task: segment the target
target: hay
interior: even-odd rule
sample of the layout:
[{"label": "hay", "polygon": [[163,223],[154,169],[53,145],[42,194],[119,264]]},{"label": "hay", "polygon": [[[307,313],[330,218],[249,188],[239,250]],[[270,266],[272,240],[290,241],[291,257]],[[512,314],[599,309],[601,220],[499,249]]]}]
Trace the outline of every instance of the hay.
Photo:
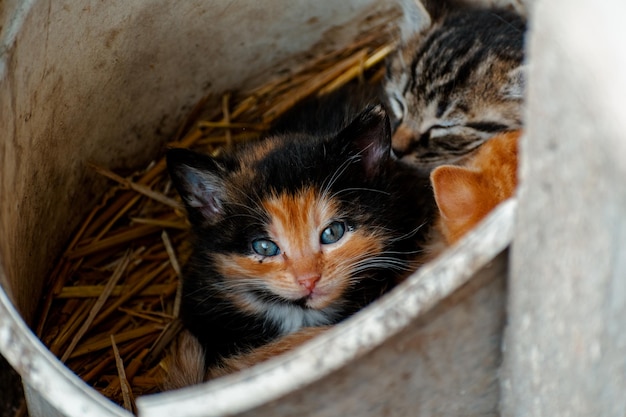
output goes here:
[{"label": "hay", "polygon": [[[180,300],[180,269],[190,255],[191,248],[188,242],[188,225],[180,202],[168,178],[164,159],[160,158],[142,171],[126,178],[101,167],[91,165],[91,169],[112,181],[111,187],[77,230],[63,255],[49,277],[49,286],[41,303],[37,333],[50,350],[78,375],[94,388],[122,406],[132,410],[135,396],[159,391],[163,374],[160,363],[166,348],[182,327],[178,319]],[[215,108],[206,105],[212,101],[207,98],[196,106],[169,146],[188,147],[214,155],[234,143],[258,138],[282,115],[304,99],[330,92],[357,78],[361,82],[378,79],[382,73],[381,63],[392,49],[375,30],[375,35],[365,38],[343,50],[320,57],[301,71],[274,80],[246,94],[225,94]],[[213,113],[210,117],[199,119],[199,115]]]}]

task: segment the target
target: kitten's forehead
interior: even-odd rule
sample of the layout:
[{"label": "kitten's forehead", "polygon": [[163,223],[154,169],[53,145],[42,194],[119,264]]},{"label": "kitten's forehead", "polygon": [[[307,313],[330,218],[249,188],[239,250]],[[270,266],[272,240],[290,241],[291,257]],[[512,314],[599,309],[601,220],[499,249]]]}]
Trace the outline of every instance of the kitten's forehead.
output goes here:
[{"label": "kitten's forehead", "polygon": [[338,212],[336,204],[312,187],[307,187],[296,193],[285,193],[275,194],[263,201],[262,205],[267,212],[270,222],[268,231],[276,238],[280,237],[286,241],[282,244],[288,243],[292,250],[298,251],[313,244],[318,244],[319,235],[319,229],[337,217]]},{"label": "kitten's forehead", "polygon": [[423,133],[433,126],[447,127],[477,121],[498,121],[516,128],[520,121],[522,98],[518,97],[507,96],[501,87],[506,74],[504,69],[496,74],[492,74],[490,79],[478,70],[476,76],[470,77],[471,81],[464,86],[459,86],[456,90],[444,95],[433,94],[428,100],[423,94],[415,94],[411,91],[407,91],[404,97],[409,110],[404,118],[414,131]]}]

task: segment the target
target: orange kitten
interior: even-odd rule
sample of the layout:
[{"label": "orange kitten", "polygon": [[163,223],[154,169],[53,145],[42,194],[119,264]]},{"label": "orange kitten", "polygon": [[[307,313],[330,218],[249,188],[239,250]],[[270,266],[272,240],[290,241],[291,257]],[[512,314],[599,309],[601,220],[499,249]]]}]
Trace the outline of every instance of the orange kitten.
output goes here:
[{"label": "orange kitten", "polygon": [[494,208],[500,203],[513,195],[517,184],[517,145],[521,130],[496,135],[481,146],[475,155],[462,166],[442,165],[431,172],[431,181],[440,215],[435,228],[441,234],[446,245],[450,245],[454,243],[475,226]]}]

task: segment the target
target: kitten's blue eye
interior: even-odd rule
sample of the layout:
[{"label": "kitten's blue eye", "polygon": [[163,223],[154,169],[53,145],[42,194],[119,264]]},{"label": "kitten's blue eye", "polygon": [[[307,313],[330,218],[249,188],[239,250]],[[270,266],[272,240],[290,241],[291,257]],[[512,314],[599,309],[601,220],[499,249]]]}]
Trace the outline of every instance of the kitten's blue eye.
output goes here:
[{"label": "kitten's blue eye", "polygon": [[252,242],[252,249],[258,254],[262,256],[270,257],[278,255],[280,251],[279,247],[273,242],[267,239],[257,239]]},{"label": "kitten's blue eye", "polygon": [[328,227],[323,230],[320,237],[321,244],[331,244],[336,242],[342,238],[345,232],[346,228],[345,224],[342,222],[336,221],[331,223]]}]

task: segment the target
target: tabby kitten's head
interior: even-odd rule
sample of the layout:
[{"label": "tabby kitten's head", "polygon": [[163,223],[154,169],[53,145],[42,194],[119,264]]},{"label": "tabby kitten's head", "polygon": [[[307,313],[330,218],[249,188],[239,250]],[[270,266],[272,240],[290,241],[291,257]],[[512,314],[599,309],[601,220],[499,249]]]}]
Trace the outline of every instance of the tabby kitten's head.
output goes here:
[{"label": "tabby kitten's head", "polygon": [[379,105],[364,111],[357,119],[335,135],[320,137],[301,134],[275,135],[215,158],[180,149],[169,150],[168,164],[173,181],[183,199],[196,236],[196,246],[183,287],[183,307],[189,315],[200,314],[208,298],[220,299],[247,314],[264,317],[284,333],[295,330],[302,325],[319,325],[333,322],[365,305],[391,285],[394,279],[410,270],[423,232],[420,227],[429,217],[433,194],[428,192],[428,184],[415,179],[413,173],[393,159],[390,154],[391,136],[388,118]]},{"label": "tabby kitten's head", "polygon": [[483,219],[500,203],[513,195],[517,185],[518,150],[518,141],[521,131],[515,131],[497,135],[485,142],[483,146],[462,166],[444,165],[433,170],[431,174],[431,180],[440,216],[435,227],[441,234],[447,245],[453,244]]},{"label": "tabby kitten's head", "polygon": [[389,61],[385,88],[394,123],[393,151],[401,160],[414,166],[426,174],[438,165],[460,161],[496,132],[519,129],[522,123],[522,108],[524,85],[523,52],[525,23],[521,17],[511,12],[491,10],[465,9],[448,14],[425,30],[405,39],[396,55]]}]

